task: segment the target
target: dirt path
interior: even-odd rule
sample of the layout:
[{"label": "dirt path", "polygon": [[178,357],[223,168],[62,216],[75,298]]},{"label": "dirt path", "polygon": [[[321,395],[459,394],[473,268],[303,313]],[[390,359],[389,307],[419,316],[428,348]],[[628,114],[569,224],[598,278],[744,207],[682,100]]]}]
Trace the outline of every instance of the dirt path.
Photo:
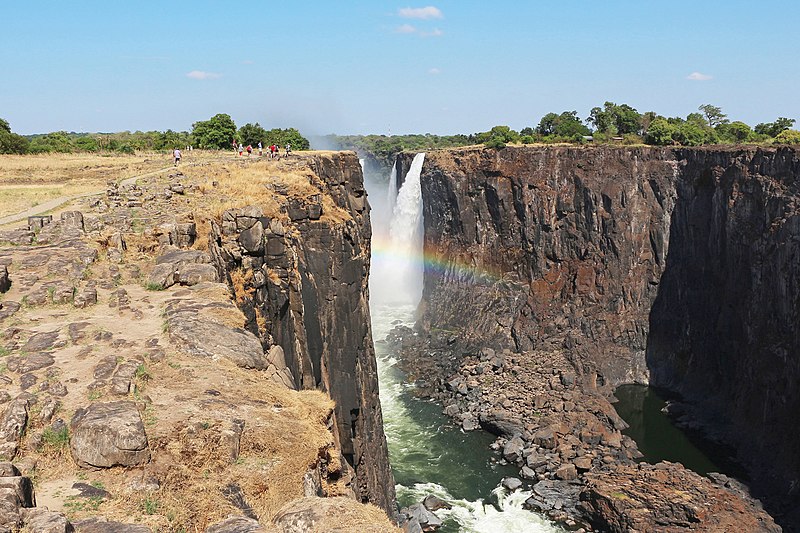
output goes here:
[{"label": "dirt path", "polygon": [[[26,219],[30,216],[34,216],[54,209],[66,203],[82,198],[99,194],[103,191],[101,190],[94,191],[73,195],[62,196],[37,205],[29,209],[10,215],[0,218],[0,226],[6,225]],[[138,175],[132,176],[121,181],[119,185],[124,186],[132,184],[138,179],[163,172],[175,168],[174,166],[170,166]]]}]

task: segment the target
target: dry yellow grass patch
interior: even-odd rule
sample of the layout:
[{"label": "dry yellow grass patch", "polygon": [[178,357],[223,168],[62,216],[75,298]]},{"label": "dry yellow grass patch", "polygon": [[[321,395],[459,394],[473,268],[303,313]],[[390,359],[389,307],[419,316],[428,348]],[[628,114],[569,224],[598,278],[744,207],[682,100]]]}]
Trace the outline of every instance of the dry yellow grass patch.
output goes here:
[{"label": "dry yellow grass patch", "polygon": [[[351,218],[347,212],[335,205],[332,198],[326,194],[314,183],[317,179],[304,156],[288,160],[274,161],[255,160],[205,165],[181,169],[189,179],[200,184],[200,192],[205,195],[202,201],[205,213],[195,215],[195,221],[198,225],[198,239],[205,233],[210,218],[220,220],[224,211],[254,204],[262,209],[265,216],[282,219],[288,221],[288,217],[281,211],[288,198],[306,200],[315,195],[321,195],[323,210],[322,220],[334,223],[340,223]],[[286,191],[285,196],[278,191]],[[208,243],[202,242],[198,247]]]}]

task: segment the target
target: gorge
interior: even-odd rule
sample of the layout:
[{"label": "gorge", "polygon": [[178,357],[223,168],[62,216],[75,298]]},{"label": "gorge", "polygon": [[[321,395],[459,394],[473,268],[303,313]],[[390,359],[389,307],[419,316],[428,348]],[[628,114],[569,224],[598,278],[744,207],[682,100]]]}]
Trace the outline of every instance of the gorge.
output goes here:
[{"label": "gorge", "polygon": [[[738,459],[751,475],[751,490],[790,531],[796,525],[797,431],[792,422],[800,407],[797,397],[799,221],[797,206],[800,163],[793,148],[709,148],[509,147],[499,150],[468,148],[427,153],[421,176],[426,262],[424,287],[417,325],[420,338],[406,366],[428,394],[445,402],[445,408],[466,430],[482,426],[509,442],[519,435],[526,452],[541,455],[547,479],[572,478],[575,469],[585,483],[577,511],[591,516],[596,525],[613,529],[630,517],[637,495],[623,491],[624,500],[603,492],[601,475],[609,464],[632,464],[638,453],[633,442],[618,433],[625,426],[608,402],[614,387],[626,383],[650,383],[680,394],[684,401],[671,407],[686,421],[738,449]],[[719,488],[729,482],[686,477],[678,464],[658,467],[667,472],[731,508]],[[625,479],[648,477],[623,465],[616,474],[617,492]],[[666,519],[657,505],[648,500],[644,521]],[[691,517],[709,527],[725,513]],[[398,169],[410,167],[411,155],[398,158]],[[770,528],[759,519],[744,528]],[[588,452],[597,442],[605,450],[600,454]]]}]

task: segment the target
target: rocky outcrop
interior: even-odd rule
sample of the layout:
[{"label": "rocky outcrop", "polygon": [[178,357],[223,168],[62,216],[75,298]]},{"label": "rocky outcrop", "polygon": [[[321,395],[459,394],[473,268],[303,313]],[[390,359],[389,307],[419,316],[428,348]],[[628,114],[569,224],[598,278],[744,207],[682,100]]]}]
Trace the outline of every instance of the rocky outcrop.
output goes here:
[{"label": "rocky outcrop", "polygon": [[[519,381],[528,366],[557,353],[566,360],[551,369],[557,382],[547,384],[546,367],[533,372],[531,384],[542,370],[542,391],[568,388],[570,398],[529,398],[531,406],[563,412],[577,407],[584,392],[601,397],[623,382],[655,383],[681,393],[724,428],[719,434],[738,446],[741,458],[750,464],[757,492],[796,501],[800,471],[797,428],[792,422],[800,412],[797,363],[800,244],[798,201],[800,159],[794,149],[725,149],[510,147],[502,150],[464,149],[428,153],[422,175],[426,254],[435,260],[427,262],[419,327],[430,335],[433,346],[476,355],[484,345],[515,356],[516,363],[493,366],[487,357],[443,366],[443,381],[461,372],[463,384],[455,383],[451,394],[477,406],[488,378],[481,378],[485,369],[508,375],[508,382]],[[521,399],[510,394],[498,403],[510,408]],[[615,428],[597,415],[607,431]],[[781,508],[771,497],[772,510]]]},{"label": "rocky outcrop", "polygon": [[93,469],[117,466],[137,466],[147,463],[150,459],[150,453],[143,423],[135,404],[128,401],[95,403],[77,411],[73,417],[70,426],[70,449],[74,460],[80,467]]},{"label": "rocky outcrop", "polygon": [[[228,280],[237,296],[237,302],[248,317],[247,329],[259,337],[274,360],[286,365],[297,389],[322,389],[335,401],[334,421],[336,442],[347,463],[355,472],[355,493],[361,501],[373,503],[394,514],[394,484],[389,465],[378,393],[377,375],[368,308],[368,279],[371,235],[369,213],[360,165],[353,153],[341,153],[310,157],[304,178],[309,186],[302,194],[277,184],[272,189],[283,207],[281,212],[267,216],[260,206],[251,206],[225,211],[221,221],[213,223],[209,249],[222,279]],[[272,351],[275,346],[282,348],[282,355]]]},{"label": "rocky outcrop", "polygon": [[669,532],[702,531],[739,531],[780,532],[781,528],[756,504],[740,498],[709,480],[683,468],[673,468],[671,464],[664,462],[652,466],[645,463],[608,473],[587,475],[587,486],[580,495],[581,504],[591,518],[593,525],[601,531],[619,533],[651,530],[654,524],[658,524],[658,531]]}]

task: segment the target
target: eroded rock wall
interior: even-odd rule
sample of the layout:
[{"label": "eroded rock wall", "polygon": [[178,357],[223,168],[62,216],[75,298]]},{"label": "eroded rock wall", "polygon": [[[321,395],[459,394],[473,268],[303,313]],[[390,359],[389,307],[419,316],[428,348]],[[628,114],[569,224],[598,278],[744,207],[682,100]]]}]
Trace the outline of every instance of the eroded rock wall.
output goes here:
[{"label": "eroded rock wall", "polygon": [[426,269],[420,324],[427,332],[449,332],[456,338],[522,351],[560,349],[575,368],[580,384],[588,390],[630,382],[649,382],[680,392],[697,406],[696,414],[721,421],[728,441],[737,444],[741,459],[750,464],[755,484],[787,503],[797,499],[800,458],[798,431],[792,422],[800,413],[800,344],[797,324],[800,305],[800,216],[798,212],[800,162],[795,149],[720,149],[509,147],[503,150],[463,149],[428,153],[422,173],[426,253],[431,258]]},{"label": "eroded rock wall", "polygon": [[[258,206],[226,211],[221,224],[214,225],[211,252],[220,271],[233,284],[240,305],[249,317],[249,329],[261,337],[265,347],[280,346],[285,365],[298,389],[322,389],[335,401],[334,435],[347,463],[355,472],[354,492],[361,501],[374,503],[390,513],[394,514],[394,482],[390,469],[379,400],[376,364],[372,340],[368,300],[368,279],[371,235],[368,205],[358,158],[350,152],[309,157],[307,179],[321,194],[299,197],[290,191],[276,190],[277,194],[286,196],[286,212],[277,217],[265,216]],[[322,200],[325,196],[332,198],[332,205]]]},{"label": "eroded rock wall", "polygon": [[676,161],[669,150],[635,149],[630,150],[561,148],[509,148],[501,151],[469,149],[428,154],[423,171],[423,195],[426,245],[429,252],[441,259],[425,272],[423,323],[437,327],[464,327],[463,317],[472,317],[465,333],[475,338],[494,338],[519,350],[564,348],[579,373],[592,383],[599,377],[600,383],[648,382],[645,357],[649,313],[665,263],[675,191]]}]

